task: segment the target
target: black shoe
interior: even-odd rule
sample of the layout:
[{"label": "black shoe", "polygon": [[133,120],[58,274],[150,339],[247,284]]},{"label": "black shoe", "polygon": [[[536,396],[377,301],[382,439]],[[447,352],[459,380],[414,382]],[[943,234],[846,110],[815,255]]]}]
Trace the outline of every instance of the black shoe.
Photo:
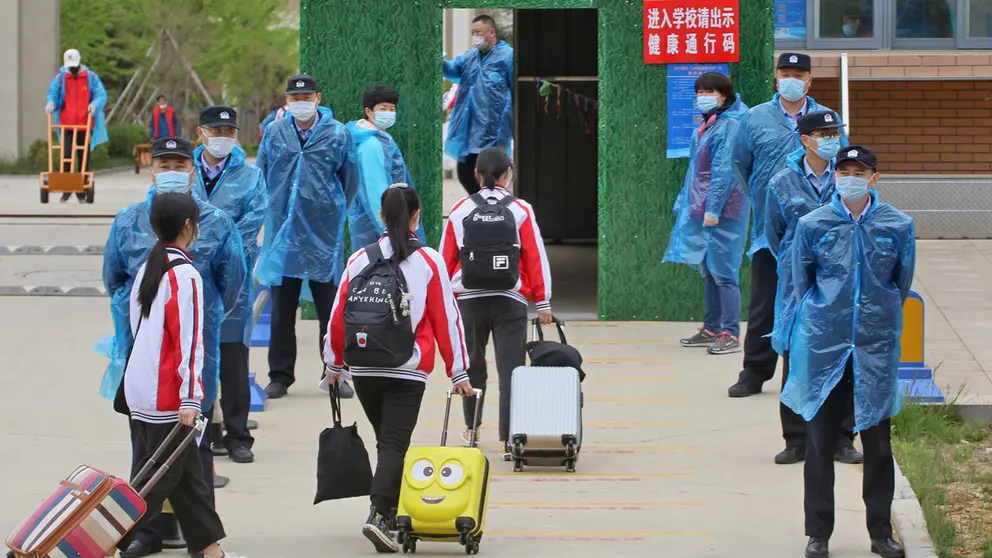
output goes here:
[{"label": "black shoe", "polygon": [[228,455],[228,450],[223,443],[223,432],[222,425],[218,423],[213,423],[208,426],[211,444],[211,451],[214,456],[222,457]]},{"label": "black shoe", "polygon": [[366,537],[374,546],[379,553],[398,553],[400,548],[393,535],[389,530],[389,523],[388,519],[376,511],[374,506],[373,506],[369,517],[363,527],[363,533]]},{"label": "black shoe", "polygon": [[784,450],[778,453],[774,458],[774,463],[782,465],[800,463],[805,460],[805,453],[803,449],[796,447],[787,446]]},{"label": "black shoe", "polygon": [[881,539],[872,539],[870,549],[872,553],[878,554],[883,558],[905,558],[905,551],[901,545],[891,537]]},{"label": "black shoe", "polygon": [[349,399],[354,397],[355,393],[353,388],[345,381],[341,380],[339,383],[339,391],[341,399]]},{"label": "black shoe", "polygon": [[742,398],[751,396],[762,392],[762,384],[743,380],[739,380],[727,390],[730,398]]},{"label": "black shoe", "polygon": [[805,552],[805,558],[825,558],[829,556],[828,539],[814,537],[810,537]]},{"label": "black shoe", "polygon": [[834,459],[835,461],[847,464],[859,464],[863,463],[864,457],[862,453],[858,451],[852,446],[848,445],[840,446],[835,453]]},{"label": "black shoe", "polygon": [[156,544],[148,543],[135,539],[131,543],[126,550],[120,552],[120,558],[143,558],[150,555],[161,553],[162,549],[161,543]]},{"label": "black shoe", "polygon": [[265,390],[266,393],[270,399],[278,399],[288,394],[288,387],[278,382],[273,382],[269,383]]},{"label": "black shoe", "polygon": [[237,463],[252,463],[254,460],[254,456],[252,451],[250,448],[242,446],[235,446],[229,449],[229,456],[231,460]]},{"label": "black shoe", "polygon": [[224,488],[230,484],[230,478],[220,475],[215,473],[214,478],[214,489],[220,489]]}]

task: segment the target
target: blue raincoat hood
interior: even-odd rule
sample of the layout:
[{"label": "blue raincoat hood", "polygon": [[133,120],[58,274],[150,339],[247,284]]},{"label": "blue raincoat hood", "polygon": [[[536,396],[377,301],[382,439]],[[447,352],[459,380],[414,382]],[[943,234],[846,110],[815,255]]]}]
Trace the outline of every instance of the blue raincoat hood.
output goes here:
[{"label": "blue raincoat hood", "polygon": [[781,355],[788,351],[796,307],[798,302],[793,295],[794,287],[792,276],[793,254],[791,250],[797,225],[800,218],[818,208],[830,203],[835,191],[832,162],[828,163],[829,178],[819,194],[807,177],[804,163],[805,149],[801,148],[787,156],[787,167],[777,174],[768,185],[766,198],[764,228],[769,248],[778,261],[778,279],[774,325],[771,336],[773,348]]},{"label": "blue raincoat hood", "polygon": [[915,266],[915,236],[912,218],[878,199],[876,190],[871,189],[872,205],[858,223],[848,215],[839,195],[834,195],[830,204],[816,209],[799,220],[793,246],[794,296],[798,302],[790,351],[790,373],[780,400],[807,421],[811,420],[842,377],[848,359],[853,359],[855,432],[867,429],[898,413],[902,405],[902,395],[898,383],[903,303],[910,292]]},{"label": "blue raincoat hood", "polygon": [[[773,177],[787,165],[786,159],[789,154],[802,147],[798,134],[783,112],[779,94],[775,93],[772,100],[752,108],[742,120],[742,140],[735,145],[735,169],[742,181],[747,182],[752,202],[754,225],[751,230],[750,246],[747,256],[752,257],[758,251],[769,247],[764,235],[764,224],[766,193],[766,187]],[[807,112],[832,109],[817,103],[813,97],[807,96]],[[842,147],[849,145],[847,135],[842,128]]]},{"label": "blue raincoat hood", "polygon": [[[87,71],[87,78],[90,95],[90,104],[96,103],[97,109],[93,115],[93,124],[90,147],[91,151],[100,145],[109,141],[109,137],[105,119],[104,111],[107,101],[106,91],[97,73],[85,65],[81,65],[81,70]],[[52,81],[47,94],[46,103],[52,103],[55,108],[53,115],[53,123],[58,125],[65,97],[65,76],[71,72],[63,65]]]},{"label": "blue raincoat hood", "polygon": [[514,75],[513,48],[501,40],[484,54],[478,49],[470,49],[452,61],[443,61],[443,77],[460,86],[451,115],[444,152],[458,161],[464,161],[468,155],[480,152],[487,147],[500,147],[509,153],[513,130],[513,101]]},{"label": "blue raincoat hood", "polygon": [[[360,124],[360,121],[351,121],[347,126],[353,140],[356,151],[356,158],[361,170],[362,184],[348,210],[349,232],[352,253],[377,241],[385,232],[385,226],[380,217],[382,195],[391,184],[403,182],[414,188],[413,181],[399,148],[390,134],[378,129],[371,129]],[[422,243],[426,243],[422,222],[417,232]]]},{"label": "blue raincoat hood", "polygon": [[[709,125],[701,136],[695,131],[691,139],[689,168],[684,179],[684,183],[673,209],[676,219],[663,261],[681,263],[697,267],[705,260],[707,268],[714,277],[735,283],[739,281],[739,270],[747,239],[750,205],[744,184],[740,181],[733,168],[733,147],[740,134],[741,119],[746,115],[748,108],[737,95],[735,103],[728,109],[718,115],[716,121]],[[705,213],[719,216],[719,223],[713,227],[702,226]]]},{"label": "blue raincoat hood", "polygon": [[[202,277],[204,288],[204,321],[203,328],[204,350],[203,372],[204,398],[202,404],[204,411],[210,410],[217,398],[219,373],[219,350],[221,326],[226,314],[234,308],[246,277],[242,244],[234,222],[222,211],[202,200],[194,191],[193,196],[200,208],[199,235],[197,241],[189,251],[195,267]],[[103,281],[111,300],[111,310],[115,331],[113,338],[105,338],[96,345],[96,350],[111,358],[101,385],[101,394],[112,401],[123,376],[127,355],[133,342],[129,314],[129,299],[135,276],[157,240],[150,223],[149,214],[156,190],[152,186],[146,200],[122,209],[115,218],[105,247],[103,259]]]},{"label": "blue raincoat hood", "polygon": [[259,251],[258,238],[268,205],[268,194],[264,178],[259,168],[246,162],[246,153],[239,147],[234,148],[222,173],[209,196],[207,196],[202,173],[203,167],[202,154],[205,147],[199,146],[194,153],[194,161],[196,170],[193,188],[195,195],[221,210],[234,221],[240,235],[248,278],[243,284],[237,303],[222,324],[221,342],[242,342],[249,347],[253,325],[252,314],[252,284],[251,277]]},{"label": "blue raincoat hood", "polygon": [[320,116],[308,141],[301,145],[294,118],[290,115],[269,124],[260,146],[256,163],[263,173],[269,196],[269,208],[264,227],[264,239],[255,272],[256,279],[264,286],[281,285],[283,276],[336,284],[340,280],[344,257],[343,237],[347,211],[361,184],[361,176],[351,135],[345,125],[335,120],[330,108],[318,107]]}]

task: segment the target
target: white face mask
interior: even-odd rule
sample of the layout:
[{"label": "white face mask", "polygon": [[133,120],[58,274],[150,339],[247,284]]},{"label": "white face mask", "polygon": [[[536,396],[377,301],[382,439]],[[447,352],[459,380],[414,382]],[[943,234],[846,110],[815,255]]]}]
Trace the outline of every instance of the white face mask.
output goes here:
[{"label": "white face mask", "polygon": [[163,103],[159,105],[159,107],[161,110],[165,110],[166,109],[168,105],[165,103]]},{"label": "white face mask", "polygon": [[295,119],[303,122],[307,122],[313,118],[317,111],[317,106],[315,102],[307,101],[298,101],[289,103],[289,111]]},{"label": "white face mask", "polygon": [[207,142],[205,146],[206,151],[211,155],[218,158],[225,158],[232,152],[236,142],[236,138],[226,137],[207,137]]},{"label": "white face mask", "polygon": [[473,36],[472,39],[472,44],[474,48],[478,48],[481,49],[485,44],[485,40],[483,37],[479,36]]},{"label": "white face mask", "polygon": [[187,172],[177,171],[164,171],[154,174],[155,185],[157,193],[185,193],[189,191],[191,180],[191,174]]}]

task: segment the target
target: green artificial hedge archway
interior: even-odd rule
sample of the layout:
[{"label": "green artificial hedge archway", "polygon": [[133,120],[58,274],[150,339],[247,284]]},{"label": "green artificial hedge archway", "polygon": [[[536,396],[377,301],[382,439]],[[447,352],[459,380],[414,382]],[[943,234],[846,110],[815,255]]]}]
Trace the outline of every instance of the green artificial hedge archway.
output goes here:
[{"label": "green artificial hedge archway", "polygon": [[[442,79],[441,74],[443,9],[454,8],[496,8],[535,9],[598,8],[599,122],[599,315],[604,320],[699,321],[702,316],[702,283],[697,272],[683,265],[660,263],[674,220],[671,210],[687,168],[687,159],[666,159],[666,66],[643,64],[643,2],[637,0],[305,0],[301,1],[301,69],[319,79],[325,104],[333,108],[337,119],[344,122],[362,117],[361,94],[366,87],[381,83],[391,83],[402,95],[397,122],[391,130],[402,150],[423,200],[424,226],[433,245],[439,241],[442,224],[441,109]],[[732,66],[732,77],[745,102],[751,106],[768,100],[773,92],[773,0],[741,0],[741,62]],[[743,308],[747,308],[748,272],[742,269]]]}]

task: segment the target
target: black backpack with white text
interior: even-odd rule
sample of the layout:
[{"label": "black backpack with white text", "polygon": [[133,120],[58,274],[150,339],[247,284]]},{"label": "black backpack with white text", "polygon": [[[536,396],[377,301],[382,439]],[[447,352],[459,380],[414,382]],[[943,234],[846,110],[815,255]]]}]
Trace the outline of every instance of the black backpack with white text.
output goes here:
[{"label": "black backpack with white text", "polygon": [[517,232],[516,219],[510,206],[517,198],[507,194],[495,203],[491,203],[478,192],[469,198],[477,205],[462,221],[464,233],[463,245],[459,253],[462,286],[469,289],[504,290],[513,289],[517,284],[520,274],[519,268],[520,252]]}]

